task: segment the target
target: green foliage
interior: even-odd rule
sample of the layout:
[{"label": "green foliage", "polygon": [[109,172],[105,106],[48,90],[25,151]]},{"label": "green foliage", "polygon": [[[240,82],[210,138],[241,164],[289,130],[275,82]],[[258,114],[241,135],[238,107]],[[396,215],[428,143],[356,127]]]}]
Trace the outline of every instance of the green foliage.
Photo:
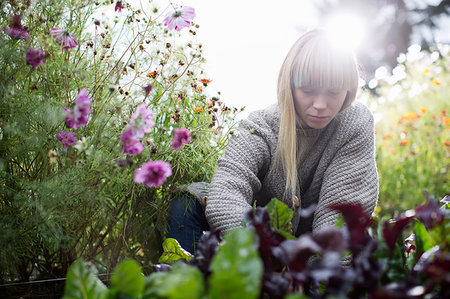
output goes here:
[{"label": "green foliage", "polygon": [[267,209],[270,219],[270,225],[275,228],[276,232],[280,233],[286,237],[292,237],[292,225],[291,220],[293,215],[293,211],[287,207],[284,203],[274,198],[266,205]]},{"label": "green foliage", "polygon": [[434,244],[430,236],[425,227],[422,223],[418,222],[414,225],[414,231],[416,243],[417,249],[416,247],[417,252],[421,254],[426,251],[432,248]]},{"label": "green foliage", "polygon": [[261,278],[263,271],[263,266],[257,250],[254,245],[254,234],[249,231],[241,229],[235,229],[226,234],[224,246],[220,247],[212,262],[211,267],[212,273],[209,281],[210,291],[210,298],[257,298],[260,292],[261,284]]},{"label": "green foliage", "polygon": [[[87,264],[80,259],[78,259],[71,265],[67,274],[67,282],[66,282],[64,299],[77,299],[81,298],[86,299],[103,298],[107,298],[107,294],[108,290],[104,284],[95,276],[96,272],[96,268],[92,268],[89,270],[86,268]],[[129,273],[131,278],[136,273]]]},{"label": "green foliage", "polygon": [[[257,298],[260,292],[263,267],[257,251],[254,245],[254,232],[237,229],[225,235],[225,242],[214,257],[211,267],[212,273],[209,283],[209,291],[206,290],[202,273],[195,267],[184,264],[181,260],[174,263],[168,272],[155,272],[144,278],[138,263],[131,261],[126,261],[118,265],[111,280],[111,288],[107,291],[98,278],[94,277],[95,269],[87,270],[84,262],[78,260],[69,268],[65,292],[65,298],[118,298],[123,295],[133,298],[168,298],[172,299],[185,298],[205,298],[207,293],[209,298]],[[93,296],[95,290],[98,297]]]},{"label": "green foliage", "polygon": [[449,47],[441,45],[440,49],[431,53],[418,51],[416,47],[411,47],[407,53],[400,56],[398,66],[389,74],[379,80],[377,89],[371,93],[367,92],[364,94],[378,121],[376,125],[376,141],[377,165],[380,178],[379,205],[383,214],[396,215],[397,211],[410,209],[422,202],[422,192],[412,192],[412,190],[427,191],[436,197],[450,193],[449,176],[449,168],[450,142],[449,138],[450,122],[447,112],[450,87],[447,83],[450,79],[450,72]]},{"label": "green foliage", "polygon": [[166,238],[162,244],[163,248],[163,253],[157,262],[162,263],[172,263],[180,259],[182,259],[188,261],[192,256],[191,254],[183,249],[178,242],[178,241],[172,238]]},{"label": "green foliage", "polygon": [[194,299],[203,297],[205,293],[205,288],[202,275],[200,271],[197,268],[186,265],[180,262],[176,262],[169,272],[156,272],[151,274],[147,279],[143,298],[162,298],[175,299],[190,298]]},{"label": "green foliage", "polygon": [[139,297],[142,293],[144,289],[144,277],[141,273],[141,268],[137,262],[132,260],[127,260],[118,265],[114,271],[113,275],[111,279],[111,288],[109,292],[109,297],[114,298],[121,296],[126,296],[130,297],[135,298]]},{"label": "green foliage", "polygon": [[[102,266],[102,271],[112,268],[122,260],[132,257],[147,267],[161,255],[161,244],[166,222],[165,217],[168,203],[180,190],[180,186],[196,181],[209,181],[235,122],[236,109],[228,107],[216,96],[212,99],[207,93],[207,87],[199,80],[204,79],[202,46],[196,39],[197,24],[179,33],[170,31],[161,24],[163,15],[146,5],[137,7],[129,6],[119,13],[110,2],[80,1],[42,1],[34,3],[20,0],[0,2],[0,29],[9,26],[11,17],[20,14],[30,36],[28,39],[16,39],[0,31],[0,167],[0,281],[11,279],[29,280],[31,273],[63,277],[70,265],[78,256]],[[137,107],[143,103],[153,112],[154,128],[139,141],[145,146],[140,155],[125,154],[122,147],[121,136]],[[160,188],[147,188],[133,182],[134,173],[144,161],[168,161],[172,166],[172,175]],[[87,126],[71,129],[66,126],[64,108],[72,109],[79,91],[85,87],[92,100]],[[50,30],[55,27],[60,28],[74,35],[78,45],[69,51],[62,49],[51,35]],[[192,141],[176,152],[171,146],[174,128],[187,128],[191,133]],[[26,59],[26,51],[31,47],[45,52],[45,62],[32,70]],[[55,137],[60,130],[76,133],[76,144],[66,147]],[[142,88],[150,85],[154,88],[147,94]]]}]

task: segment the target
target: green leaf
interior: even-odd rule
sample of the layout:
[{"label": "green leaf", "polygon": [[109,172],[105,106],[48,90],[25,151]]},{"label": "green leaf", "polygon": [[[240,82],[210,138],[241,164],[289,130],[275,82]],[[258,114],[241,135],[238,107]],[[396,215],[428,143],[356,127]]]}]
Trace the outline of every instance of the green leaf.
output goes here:
[{"label": "green leaf", "polygon": [[277,230],[276,228],[276,232],[283,236],[284,238],[289,239],[296,239],[296,238],[293,234],[283,231]]},{"label": "green leaf", "polygon": [[417,221],[415,225],[414,224],[414,229],[416,244],[416,250],[417,254],[420,254],[428,250],[433,247],[433,242],[429,235],[429,234],[425,227],[421,222]]},{"label": "green leaf", "polygon": [[272,227],[274,227],[277,232],[281,232],[292,233],[292,224],[291,222],[293,214],[293,211],[287,207],[284,203],[275,198],[273,198],[266,206],[270,219],[270,223]]},{"label": "green leaf", "polygon": [[142,298],[147,299],[165,298],[172,299],[182,299],[186,298],[199,299],[204,297],[205,293],[205,288],[203,276],[199,269],[195,267],[187,265],[179,261],[173,265],[170,271],[166,272],[155,272],[146,278],[144,292]]},{"label": "green leaf", "polygon": [[339,214],[337,218],[335,223],[335,227],[340,228],[344,227],[345,221],[343,216],[341,215],[343,214]]},{"label": "green leaf", "polygon": [[404,245],[400,239],[395,245],[394,249],[392,252],[392,257],[388,258],[387,263],[386,276],[389,282],[400,282],[404,280],[408,270],[405,266],[406,261]]},{"label": "green leaf", "polygon": [[115,298],[119,294],[134,298],[137,298],[141,296],[144,288],[144,277],[142,273],[141,268],[137,262],[133,260],[127,260],[118,265],[115,269],[113,275],[111,279],[111,297]]},{"label": "green leaf", "polygon": [[71,265],[68,271],[67,276],[67,280],[65,286],[64,299],[70,299],[74,298],[79,299],[91,299],[106,298],[109,292],[105,285],[97,278],[95,276],[96,272],[95,268],[87,269],[86,264],[82,259],[78,259]]},{"label": "green leaf", "polygon": [[261,286],[261,278],[263,270],[263,266],[255,245],[254,244],[254,233],[250,231],[246,231],[241,228],[228,232],[224,237],[225,243],[218,251],[212,261],[211,267],[212,273],[209,281],[210,291],[210,298],[225,298],[229,299],[236,298],[244,298],[249,299],[254,298],[258,298]]},{"label": "green leaf", "polygon": [[158,263],[173,263],[179,259],[183,259],[187,261],[191,258],[192,258],[192,254],[182,248],[178,242],[178,241],[172,238],[168,238],[162,243],[163,249],[163,253],[159,259]]}]

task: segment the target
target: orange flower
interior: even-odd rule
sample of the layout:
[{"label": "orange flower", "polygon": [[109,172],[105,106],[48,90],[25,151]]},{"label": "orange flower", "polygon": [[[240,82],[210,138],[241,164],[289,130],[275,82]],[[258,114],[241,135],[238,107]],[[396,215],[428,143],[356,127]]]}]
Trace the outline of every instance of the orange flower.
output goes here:
[{"label": "orange flower", "polygon": [[433,84],[437,86],[440,86],[441,84],[441,83],[440,79],[437,78],[433,80]]},{"label": "orange flower", "polygon": [[450,141],[445,141],[444,144],[446,146],[450,146]]},{"label": "orange flower", "polygon": [[156,77],[158,74],[158,72],[157,71],[153,71],[151,72],[146,75],[147,77],[156,78]]},{"label": "orange flower", "polygon": [[449,126],[450,124],[450,118],[446,116],[445,115],[442,119],[443,123],[445,126]]},{"label": "orange flower", "polygon": [[400,131],[402,132],[400,133],[406,134],[408,132],[404,129]]},{"label": "orange flower", "polygon": [[441,115],[445,116],[446,114],[446,110],[442,110],[441,113]]},{"label": "orange flower", "polygon": [[395,149],[394,148],[390,148],[389,150],[391,154],[394,154],[395,153]]},{"label": "orange flower", "polygon": [[200,107],[195,107],[193,108],[194,112],[201,113],[205,111]]},{"label": "orange flower", "polygon": [[203,91],[203,87],[201,86],[197,86],[197,88],[196,88],[198,92],[202,92]]},{"label": "orange flower", "polygon": [[199,81],[206,87],[210,82],[211,84],[211,80],[207,79],[200,79]]},{"label": "orange flower", "polygon": [[388,133],[384,135],[384,138],[388,139],[392,137],[392,135]]},{"label": "orange flower", "polygon": [[144,256],[144,252],[142,248],[140,248],[137,253],[137,255],[142,256]]},{"label": "orange flower", "polygon": [[427,113],[427,109],[425,107],[421,107],[420,110],[422,114],[423,114]]},{"label": "orange flower", "polygon": [[412,120],[416,118],[417,118],[417,114],[413,112],[411,112],[407,113],[404,117],[407,119]]},{"label": "orange flower", "polygon": [[409,140],[403,140],[403,142],[402,140],[400,144],[403,146],[406,146],[410,144]]},{"label": "orange flower", "polygon": [[400,117],[400,118],[397,123],[397,124],[401,124],[402,123],[404,118],[402,117],[404,116]]}]

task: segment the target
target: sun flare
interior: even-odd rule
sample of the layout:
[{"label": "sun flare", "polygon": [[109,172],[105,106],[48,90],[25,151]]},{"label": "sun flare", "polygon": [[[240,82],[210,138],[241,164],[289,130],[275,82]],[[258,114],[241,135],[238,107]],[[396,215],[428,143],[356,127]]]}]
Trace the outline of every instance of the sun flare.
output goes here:
[{"label": "sun flare", "polygon": [[365,34],[365,26],[363,20],[359,17],[353,13],[349,12],[340,12],[330,16],[325,22],[324,26],[325,30],[329,33],[330,37],[335,43],[338,47],[349,48],[355,50],[360,46]]}]

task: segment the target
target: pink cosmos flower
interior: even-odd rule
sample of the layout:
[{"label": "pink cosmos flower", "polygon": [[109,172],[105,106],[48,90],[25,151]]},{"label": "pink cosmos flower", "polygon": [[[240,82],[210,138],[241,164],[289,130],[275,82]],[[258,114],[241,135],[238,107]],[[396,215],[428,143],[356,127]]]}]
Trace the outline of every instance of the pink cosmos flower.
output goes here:
[{"label": "pink cosmos flower", "polygon": [[121,136],[123,152],[134,155],[138,155],[143,151],[144,147],[141,142],[137,139],[131,130],[126,130]]},{"label": "pink cosmos flower", "polygon": [[181,148],[185,146],[184,145],[185,143],[189,143],[191,140],[190,132],[185,128],[179,128],[174,130],[174,136],[171,145],[174,150],[182,149]]},{"label": "pink cosmos flower", "polygon": [[67,148],[69,146],[75,145],[77,139],[76,138],[76,133],[74,132],[68,132],[65,130],[61,130],[63,131],[58,130],[58,132],[56,135],[57,140],[64,144],[64,146]]},{"label": "pink cosmos flower", "polygon": [[58,45],[62,46],[62,49],[65,50],[70,51],[72,47],[73,48],[77,46],[78,46],[78,44],[74,36],[67,31],[59,28],[51,28],[50,32],[52,36],[58,44]]},{"label": "pink cosmos flower", "polygon": [[22,26],[21,21],[22,16],[20,15],[16,15],[11,18],[10,23],[10,27],[7,27],[3,28],[3,31],[10,36],[16,38],[21,39],[25,39],[30,37],[30,36],[27,32],[28,27]]},{"label": "pink cosmos flower", "polygon": [[145,103],[141,103],[137,108],[137,109],[131,116],[129,124],[128,123],[125,130],[131,130],[136,138],[140,138],[144,137],[146,133],[149,133],[154,125],[152,118],[153,113],[151,109],[147,109]]},{"label": "pink cosmos flower", "polygon": [[63,108],[66,115],[66,119],[65,119],[67,127],[71,128],[75,128],[76,125],[74,120],[73,118],[73,114],[71,110],[67,108]]},{"label": "pink cosmos flower", "polygon": [[190,27],[191,23],[191,21],[195,16],[195,9],[191,7],[187,6],[185,6],[181,7],[181,8],[168,13],[165,17],[163,21],[163,24],[168,27],[169,31],[174,29],[178,31],[185,27]]},{"label": "pink cosmos flower", "polygon": [[153,161],[144,163],[135,171],[134,180],[135,183],[142,183],[149,187],[159,187],[165,182],[168,177],[172,175],[172,171],[171,164],[164,161],[159,160],[157,161]]},{"label": "pink cosmos flower", "polygon": [[125,8],[122,1],[117,1],[115,7],[115,11],[120,13],[121,12],[123,8]]},{"label": "pink cosmos flower", "polygon": [[66,119],[66,123],[69,128],[74,128],[76,129],[86,125],[91,111],[90,109],[90,105],[92,102],[92,100],[87,93],[87,88],[82,88],[79,92],[75,102],[74,110],[72,111],[67,108],[63,108],[67,116]]},{"label": "pink cosmos flower", "polygon": [[32,66],[31,70],[33,71],[36,66],[41,65],[45,62],[46,58],[43,51],[42,50],[34,49],[30,47],[28,51],[26,53],[26,59],[28,63]]}]

